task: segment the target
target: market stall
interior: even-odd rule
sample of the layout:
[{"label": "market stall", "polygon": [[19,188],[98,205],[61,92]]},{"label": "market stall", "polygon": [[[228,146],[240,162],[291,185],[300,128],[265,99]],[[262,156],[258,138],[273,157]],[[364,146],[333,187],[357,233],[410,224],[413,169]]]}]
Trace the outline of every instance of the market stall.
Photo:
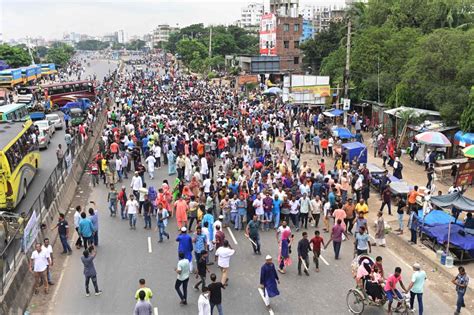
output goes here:
[{"label": "market stall", "polygon": [[367,147],[363,144],[359,142],[350,142],[342,144],[342,152],[346,152],[346,156],[347,160],[351,162],[355,159],[360,163],[367,163]]}]

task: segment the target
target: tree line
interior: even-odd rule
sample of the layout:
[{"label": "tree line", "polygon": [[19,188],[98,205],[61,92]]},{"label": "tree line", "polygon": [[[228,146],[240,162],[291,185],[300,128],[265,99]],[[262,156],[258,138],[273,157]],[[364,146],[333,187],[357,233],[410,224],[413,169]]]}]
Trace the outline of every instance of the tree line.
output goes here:
[{"label": "tree line", "polygon": [[[328,29],[317,34],[315,38],[302,44],[304,66],[313,74],[330,75],[333,86],[342,85],[346,60],[347,22],[349,18],[352,24],[350,66],[350,98],[355,102],[365,99],[370,100],[378,100],[393,107],[401,105],[440,111],[443,119],[449,124],[454,124],[459,121],[464,110],[474,112],[472,101],[474,81],[474,5],[472,1],[454,0],[370,0],[366,3],[356,3],[349,9],[345,20],[331,24]],[[474,124],[461,122],[461,126],[473,126]],[[465,114],[463,120],[470,116],[473,121],[474,116]]]},{"label": "tree line", "polygon": [[[67,64],[75,53],[75,49],[73,47],[63,43],[55,42],[48,47],[42,46],[35,47],[31,49],[34,62],[37,63],[54,63],[61,67]],[[0,60],[3,60],[6,64],[12,68],[16,68],[30,65],[32,62],[31,57],[25,44],[16,45],[0,44]]]}]

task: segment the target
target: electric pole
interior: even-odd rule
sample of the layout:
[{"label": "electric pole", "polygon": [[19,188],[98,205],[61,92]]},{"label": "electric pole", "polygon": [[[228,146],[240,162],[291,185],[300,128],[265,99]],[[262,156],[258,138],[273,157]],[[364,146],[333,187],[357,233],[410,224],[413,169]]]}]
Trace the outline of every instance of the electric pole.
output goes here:
[{"label": "electric pole", "polygon": [[210,28],[209,46],[209,51],[208,55],[210,59],[212,56],[212,25]]},{"label": "electric pole", "polygon": [[[350,68],[350,60],[351,38],[351,20],[349,16],[348,20],[347,29],[347,33],[346,54],[346,63],[344,73],[344,100],[349,99],[349,90]],[[344,111],[344,121],[343,123],[346,127],[347,123],[347,111]]]}]

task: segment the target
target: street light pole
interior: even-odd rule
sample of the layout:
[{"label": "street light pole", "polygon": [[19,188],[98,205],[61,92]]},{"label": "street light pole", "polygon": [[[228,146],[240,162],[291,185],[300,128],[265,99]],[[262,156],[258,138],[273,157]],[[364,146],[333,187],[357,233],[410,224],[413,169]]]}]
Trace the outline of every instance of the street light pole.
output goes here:
[{"label": "street light pole", "polygon": [[[349,89],[350,67],[350,60],[351,38],[351,20],[349,16],[347,27],[347,33],[346,54],[346,63],[344,73],[344,99],[349,99]],[[344,111],[344,123],[343,121],[344,126],[347,126],[347,111]]]}]

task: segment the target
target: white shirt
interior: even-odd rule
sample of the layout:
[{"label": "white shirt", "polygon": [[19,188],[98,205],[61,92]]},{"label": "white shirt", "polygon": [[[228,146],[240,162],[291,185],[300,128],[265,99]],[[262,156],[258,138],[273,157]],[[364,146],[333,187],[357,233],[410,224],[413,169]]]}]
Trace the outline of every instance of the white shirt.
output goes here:
[{"label": "white shirt", "polygon": [[216,226],[219,226],[221,231],[222,231],[222,222],[220,220],[216,220],[213,224],[213,235],[215,240],[215,236],[217,231]]},{"label": "white shirt", "polygon": [[279,226],[279,227],[277,231],[277,232],[279,235],[279,240],[281,240],[283,232],[286,231],[290,231],[291,234],[291,230],[289,226],[283,227],[284,226]]},{"label": "white shirt", "polygon": [[157,158],[161,157],[161,147],[159,145],[155,145],[155,146],[153,150],[155,158]]},{"label": "white shirt", "polygon": [[263,215],[264,213],[263,205],[263,201],[260,199],[255,199],[253,203],[253,208],[254,206],[256,215]]},{"label": "white shirt", "polygon": [[141,177],[137,175],[138,176],[133,176],[131,183],[131,186],[129,186],[133,189],[131,190],[138,191],[143,185]]},{"label": "white shirt", "polygon": [[236,251],[232,249],[227,247],[220,247],[220,248],[216,250],[215,255],[218,256],[218,266],[222,268],[229,268],[230,258],[235,252]]},{"label": "white shirt", "polygon": [[290,214],[298,214],[299,202],[299,200],[295,200],[295,201],[290,200],[289,203],[291,208],[290,209]]},{"label": "white shirt", "polygon": [[155,157],[152,155],[151,155],[147,157],[145,161],[147,163],[148,169],[149,171],[153,171],[154,169],[154,165],[156,161]]},{"label": "white shirt", "polygon": [[46,270],[48,265],[48,261],[49,255],[50,254],[45,251],[41,250],[41,252],[39,252],[35,250],[32,254],[31,259],[35,260],[34,261],[33,271],[37,272],[42,272]]},{"label": "white shirt", "polygon": [[198,315],[211,315],[210,306],[209,298],[204,296],[202,293],[199,297],[198,302]]},{"label": "white shirt", "polygon": [[211,180],[212,179],[208,178],[203,181],[204,192],[206,193],[210,193],[211,181]]},{"label": "white shirt", "polygon": [[51,254],[53,254],[53,249],[51,245],[48,245],[48,247],[45,247],[43,244],[42,246],[42,252],[43,252],[47,253],[47,257],[51,259]]},{"label": "white shirt", "polygon": [[201,160],[201,174],[207,175],[209,171],[208,166],[207,159],[204,157],[202,157]]},{"label": "white shirt", "polygon": [[81,213],[78,211],[77,210],[74,214],[74,224],[77,229],[79,226],[79,225],[81,218]]},{"label": "white shirt", "polygon": [[128,200],[126,203],[126,210],[128,214],[136,214],[138,212],[139,204],[135,199],[133,200]]}]

